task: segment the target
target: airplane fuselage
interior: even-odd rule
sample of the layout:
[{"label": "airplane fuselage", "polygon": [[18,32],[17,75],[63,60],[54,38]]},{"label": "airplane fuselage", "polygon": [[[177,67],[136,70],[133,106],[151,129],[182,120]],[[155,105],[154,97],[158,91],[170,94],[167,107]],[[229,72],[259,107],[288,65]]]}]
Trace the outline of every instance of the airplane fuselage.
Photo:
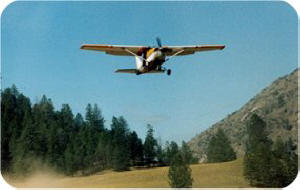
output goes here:
[{"label": "airplane fuselage", "polygon": [[157,48],[151,48],[149,49],[142,49],[137,55],[139,56],[135,56],[136,65],[137,69],[139,72],[138,74],[146,73],[148,72],[155,71],[159,71],[163,72],[162,68],[161,67],[162,65],[165,61],[166,56],[162,51]]}]

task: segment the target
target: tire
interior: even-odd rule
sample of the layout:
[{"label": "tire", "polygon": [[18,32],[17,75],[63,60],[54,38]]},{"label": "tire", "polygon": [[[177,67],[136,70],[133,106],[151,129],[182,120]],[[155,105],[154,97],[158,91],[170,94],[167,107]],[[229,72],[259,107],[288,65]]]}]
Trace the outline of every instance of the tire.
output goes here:
[{"label": "tire", "polygon": [[171,70],[169,68],[167,71],[167,75],[171,75]]}]

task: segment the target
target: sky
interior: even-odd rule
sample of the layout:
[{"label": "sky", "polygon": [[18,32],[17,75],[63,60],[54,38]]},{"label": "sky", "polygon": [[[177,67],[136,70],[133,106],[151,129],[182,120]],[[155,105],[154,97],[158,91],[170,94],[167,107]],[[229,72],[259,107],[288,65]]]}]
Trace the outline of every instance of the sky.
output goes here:
[{"label": "sky", "polygon": [[[1,18],[1,59],[2,89],[15,84],[20,92],[29,97],[34,104],[44,94],[52,100],[56,110],[60,109],[62,104],[69,103],[75,115],[78,111],[84,115],[87,103],[98,104],[106,121],[105,125],[109,129],[112,116],[124,116],[131,130],[135,130],[142,139],[146,134],[146,126],[149,122],[154,127],[155,136],[165,141],[175,141],[179,143],[183,140],[187,141],[242,106],[249,100],[276,79],[289,73],[297,68],[297,14],[286,2],[271,2],[13,2],[3,12]],[[160,37],[163,45],[184,45],[223,44],[227,47],[222,51],[201,52],[193,55],[177,57],[166,63],[165,67],[172,69],[172,75],[161,74],[135,75],[114,73],[115,69],[135,68],[134,56],[113,56],[94,51],[83,51],[78,48],[85,43],[127,45],[155,45],[155,37]]]}]

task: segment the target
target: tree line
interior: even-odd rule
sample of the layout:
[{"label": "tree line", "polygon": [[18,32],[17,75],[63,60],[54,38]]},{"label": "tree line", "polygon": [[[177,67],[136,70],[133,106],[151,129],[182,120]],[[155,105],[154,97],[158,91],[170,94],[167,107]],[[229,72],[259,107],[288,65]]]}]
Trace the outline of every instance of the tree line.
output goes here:
[{"label": "tree line", "polygon": [[[111,122],[110,129],[105,127],[105,120],[98,105],[87,104],[84,118],[80,113],[74,114],[68,104],[63,104],[60,110],[55,110],[51,100],[44,95],[40,100],[32,105],[29,98],[18,91],[14,84],[11,88],[7,88],[1,92],[1,170],[4,172],[26,175],[37,169],[37,165],[48,165],[58,171],[68,175],[86,175],[109,168],[119,171],[129,170],[129,166],[161,166],[170,165],[173,157],[179,152],[179,147],[175,142],[167,143],[163,146],[154,136],[154,128],[148,123],[146,137],[144,143],[135,131],[131,131],[125,118],[121,116],[117,117],[113,116]],[[182,145],[185,156],[189,163],[198,162],[184,141]]]}]

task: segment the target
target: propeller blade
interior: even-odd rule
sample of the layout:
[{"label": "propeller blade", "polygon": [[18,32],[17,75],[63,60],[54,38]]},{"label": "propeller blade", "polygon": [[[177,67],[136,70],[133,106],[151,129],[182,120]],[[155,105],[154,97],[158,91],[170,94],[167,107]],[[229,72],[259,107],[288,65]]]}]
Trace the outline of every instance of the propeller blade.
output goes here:
[{"label": "propeller blade", "polygon": [[158,47],[162,47],[161,41],[159,37],[156,38],[156,39]]}]

